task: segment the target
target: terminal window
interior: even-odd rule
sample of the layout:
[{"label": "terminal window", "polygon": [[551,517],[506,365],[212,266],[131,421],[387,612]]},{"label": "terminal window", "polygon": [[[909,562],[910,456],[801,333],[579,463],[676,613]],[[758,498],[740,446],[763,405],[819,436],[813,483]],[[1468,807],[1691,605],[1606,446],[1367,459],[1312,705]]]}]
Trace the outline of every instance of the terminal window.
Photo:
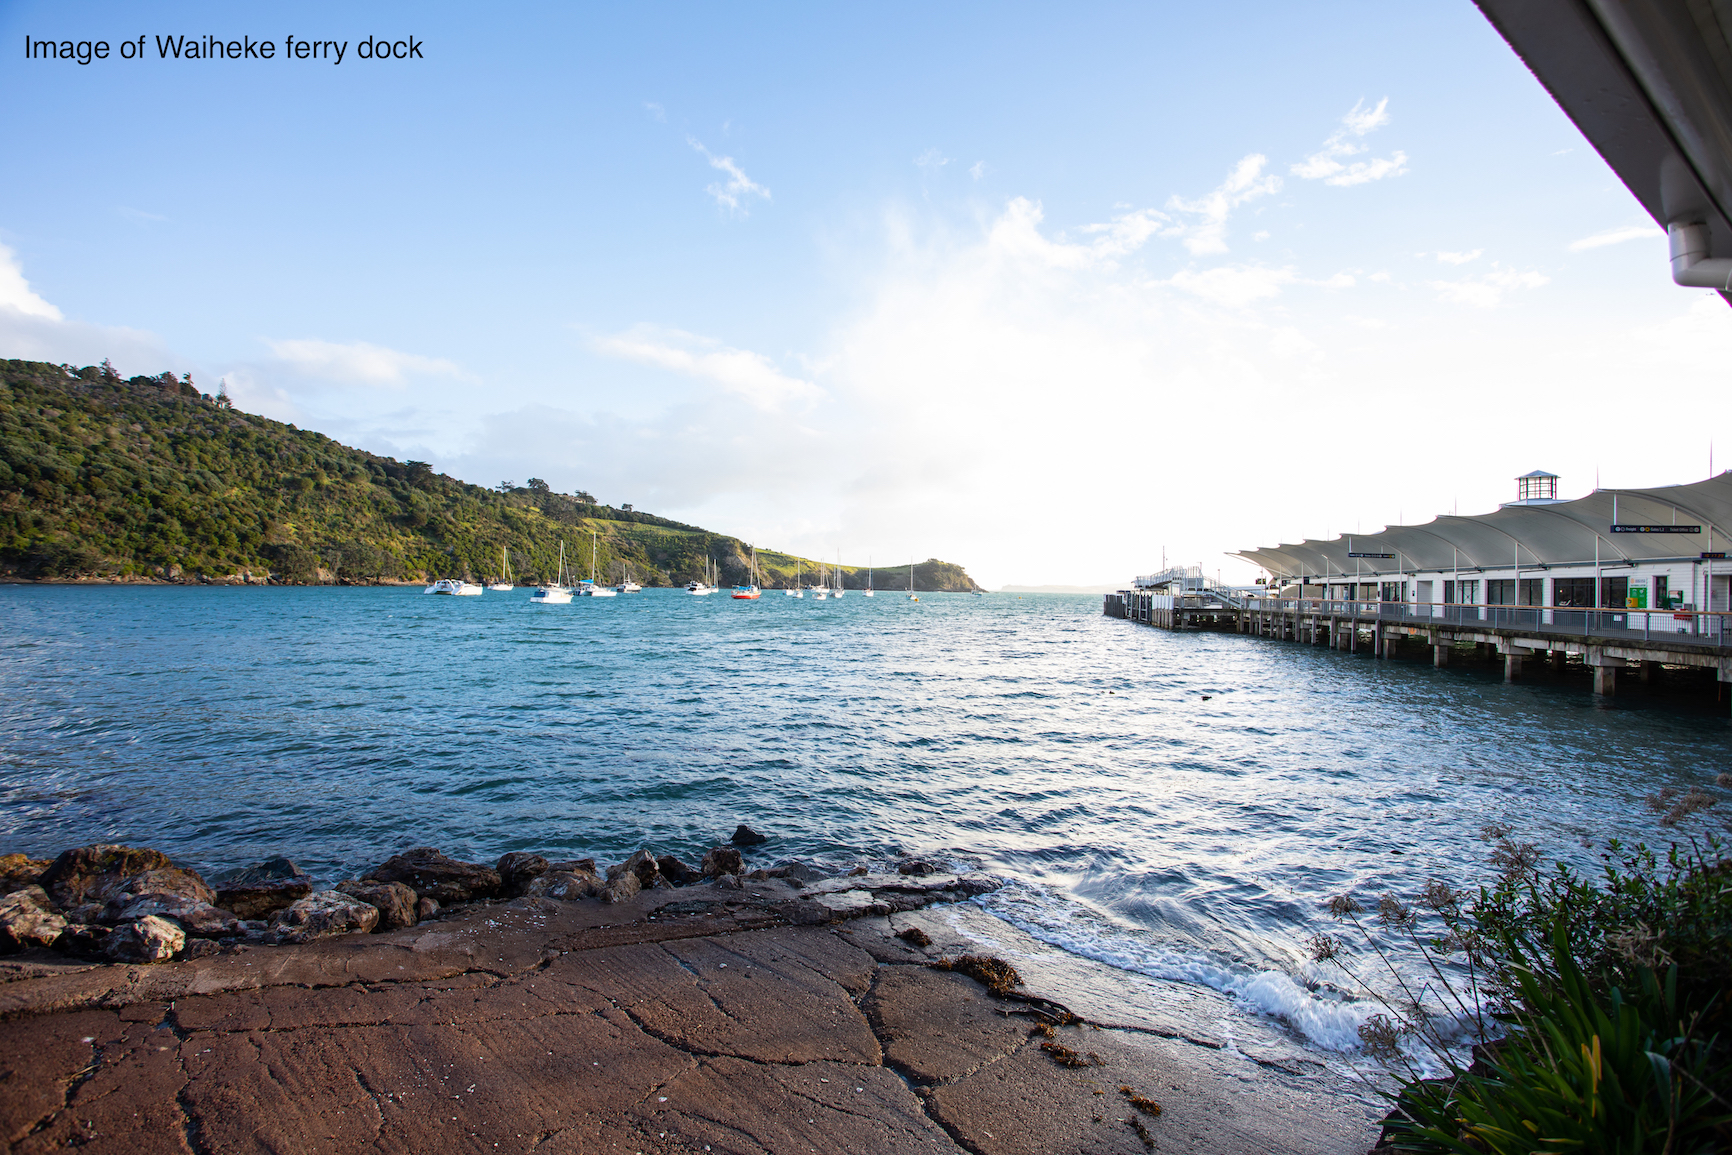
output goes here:
[{"label": "terminal window", "polygon": [[1559,607],[1579,607],[1585,608],[1593,606],[1593,578],[1559,578],[1554,580],[1553,605]]}]

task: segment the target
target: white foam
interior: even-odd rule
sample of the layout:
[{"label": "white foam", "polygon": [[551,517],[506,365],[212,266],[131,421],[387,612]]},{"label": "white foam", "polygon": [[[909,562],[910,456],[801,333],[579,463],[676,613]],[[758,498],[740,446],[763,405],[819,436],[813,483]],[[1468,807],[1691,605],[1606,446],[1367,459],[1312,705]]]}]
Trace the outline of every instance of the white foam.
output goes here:
[{"label": "white foam", "polygon": [[1153,978],[1202,986],[1232,996],[1245,1010],[1277,1017],[1315,1046],[1335,1053],[1359,1050],[1358,1028],[1380,1008],[1375,1004],[1326,991],[1313,991],[1283,971],[1225,961],[1201,949],[1158,941],[1151,932],[1119,927],[1051,889],[1027,882],[1017,882],[975,900],[984,908],[1044,943],[1115,968]]}]

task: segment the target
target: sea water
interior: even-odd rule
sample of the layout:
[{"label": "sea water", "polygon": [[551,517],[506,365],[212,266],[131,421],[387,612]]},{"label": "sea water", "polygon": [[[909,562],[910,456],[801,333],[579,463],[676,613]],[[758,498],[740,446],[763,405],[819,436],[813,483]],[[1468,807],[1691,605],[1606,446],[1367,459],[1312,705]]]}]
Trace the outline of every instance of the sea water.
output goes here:
[{"label": "sea water", "polygon": [[1432,876],[1460,885],[1487,877],[1483,825],[1503,821],[1551,855],[1589,865],[1609,838],[1667,838],[1641,800],[1661,788],[1708,783],[1727,763],[1732,731],[1712,707],[1682,699],[1595,699],[1573,680],[1503,684],[1500,671],[1389,661],[1233,634],[1167,632],[1102,617],[1098,597],[850,594],[825,603],[769,591],[756,602],[662,590],[555,606],[532,606],[527,589],[457,599],[392,588],[12,586],[0,591],[0,850],[43,856],[94,841],[154,846],[207,873],[285,853],[325,880],[347,877],[413,845],[485,862],[510,849],[619,861],[641,845],[693,861],[743,821],[772,837],[750,860],[889,865],[910,856],[987,869],[1012,881],[979,905],[1032,939],[1118,973],[1221,991],[1246,1015],[1274,1020],[1309,1048],[1349,1051],[1371,1006],[1307,956],[1309,935],[1340,932],[1324,908],[1333,894],[1412,896]]}]

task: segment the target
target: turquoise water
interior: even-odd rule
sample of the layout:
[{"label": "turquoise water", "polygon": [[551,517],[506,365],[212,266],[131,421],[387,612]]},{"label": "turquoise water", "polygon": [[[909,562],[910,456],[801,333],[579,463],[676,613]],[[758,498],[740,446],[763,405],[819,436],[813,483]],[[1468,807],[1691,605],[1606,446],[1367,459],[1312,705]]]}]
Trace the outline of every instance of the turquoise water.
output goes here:
[{"label": "turquoise water", "polygon": [[475,598],[426,597],[417,589],[0,586],[0,850],[46,855],[97,840],[156,846],[207,872],[283,853],[333,880],[415,844],[486,862],[513,848],[618,861],[641,844],[694,859],[742,820],[774,836],[757,861],[796,856],[841,864],[921,854],[981,865],[1018,880],[986,905],[1051,943],[1125,968],[1229,990],[1292,1021],[1319,1045],[1345,1045],[1347,1028],[1301,956],[1304,936],[1327,925],[1319,904],[1340,890],[1412,892],[1431,874],[1462,881],[1481,873],[1481,824],[1502,819],[1555,852],[1585,859],[1609,834],[1652,838],[1658,831],[1639,799],[1660,787],[1708,783],[1727,763],[1732,730],[1712,709],[1676,700],[1597,702],[1576,683],[1505,685],[1491,672],[1382,661],[1236,635],[1176,635],[1101,617],[1098,597],[938,595],[744,602],[663,591],[535,608],[524,590]]}]

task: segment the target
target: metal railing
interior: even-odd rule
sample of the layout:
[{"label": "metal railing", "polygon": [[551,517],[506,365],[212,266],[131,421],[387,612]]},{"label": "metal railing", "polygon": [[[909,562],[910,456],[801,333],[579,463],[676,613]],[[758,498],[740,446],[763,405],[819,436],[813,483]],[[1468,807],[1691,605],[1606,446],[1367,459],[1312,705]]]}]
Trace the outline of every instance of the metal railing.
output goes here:
[{"label": "metal railing", "polygon": [[1303,616],[1338,617],[1536,633],[1603,636],[1619,640],[1672,641],[1722,647],[1732,645],[1732,612],[1682,609],[1589,608],[1301,598],[1264,597],[1246,599],[1244,607],[1252,612],[1299,613]]}]

